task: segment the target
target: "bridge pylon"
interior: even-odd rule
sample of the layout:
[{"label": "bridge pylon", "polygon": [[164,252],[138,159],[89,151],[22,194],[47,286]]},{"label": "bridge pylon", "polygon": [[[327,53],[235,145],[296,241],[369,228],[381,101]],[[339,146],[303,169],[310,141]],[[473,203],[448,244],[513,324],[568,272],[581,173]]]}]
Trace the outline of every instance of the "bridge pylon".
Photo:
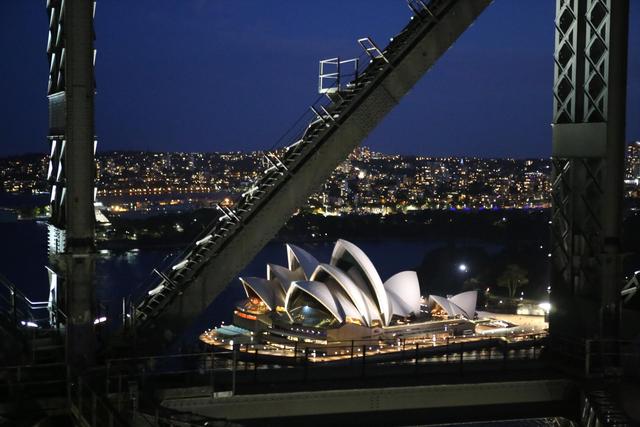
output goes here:
[{"label": "bridge pylon", "polygon": [[551,296],[550,331],[554,339],[588,340],[593,339],[617,339],[619,334],[622,278],[621,243],[626,102],[627,59],[629,0],[557,0],[556,13],[552,165],[553,207],[552,211]]},{"label": "bridge pylon", "polygon": [[52,322],[65,323],[67,360],[72,366],[81,367],[92,363],[94,355],[94,325],[95,215],[94,211],[96,166],[94,157],[96,145],[94,126],[94,95],[95,91],[94,64],[95,58],[93,21],[95,9],[95,0],[48,0],[46,5],[49,18],[49,33],[47,51],[49,62],[49,79],[48,90],[50,161],[47,178],[50,184],[51,196],[51,215],[49,223],[50,297],[52,304],[56,309],[52,315]]}]

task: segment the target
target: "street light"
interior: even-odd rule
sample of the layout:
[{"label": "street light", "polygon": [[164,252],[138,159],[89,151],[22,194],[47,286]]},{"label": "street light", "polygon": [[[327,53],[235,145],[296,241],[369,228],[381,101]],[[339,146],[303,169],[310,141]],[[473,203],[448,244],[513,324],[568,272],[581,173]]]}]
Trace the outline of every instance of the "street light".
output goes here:
[{"label": "street light", "polygon": [[466,264],[462,263],[458,265],[458,270],[463,273],[466,273],[468,270],[468,268]]}]

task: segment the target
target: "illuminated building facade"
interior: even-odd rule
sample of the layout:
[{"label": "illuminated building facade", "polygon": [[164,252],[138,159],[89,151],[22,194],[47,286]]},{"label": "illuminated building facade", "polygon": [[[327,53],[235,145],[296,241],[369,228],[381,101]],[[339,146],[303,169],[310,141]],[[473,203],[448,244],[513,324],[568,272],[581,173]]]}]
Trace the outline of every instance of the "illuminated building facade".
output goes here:
[{"label": "illuminated building facade", "polygon": [[307,342],[324,343],[351,340],[360,340],[439,333],[452,334],[473,329],[477,295],[475,290],[450,297],[431,296],[427,299],[421,297],[419,282],[415,271],[405,271],[395,274],[383,283],[374,265],[364,252],[354,244],[342,239],[335,244],[329,263],[323,263],[303,249],[291,244],[286,244],[288,267],[268,263],[266,278],[252,277],[240,277],[247,298],[239,304],[234,312],[234,324],[268,340],[303,340]]}]

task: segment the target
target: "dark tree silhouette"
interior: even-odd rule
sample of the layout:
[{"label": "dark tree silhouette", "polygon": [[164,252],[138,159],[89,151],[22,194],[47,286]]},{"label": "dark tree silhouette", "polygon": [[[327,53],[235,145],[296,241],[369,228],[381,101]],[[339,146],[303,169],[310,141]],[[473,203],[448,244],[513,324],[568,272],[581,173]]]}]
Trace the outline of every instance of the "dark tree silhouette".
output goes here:
[{"label": "dark tree silhouette", "polygon": [[514,297],[518,288],[522,287],[528,284],[529,280],[527,271],[518,265],[516,264],[509,264],[501,275],[497,278],[497,284],[498,286],[507,288],[509,297]]}]

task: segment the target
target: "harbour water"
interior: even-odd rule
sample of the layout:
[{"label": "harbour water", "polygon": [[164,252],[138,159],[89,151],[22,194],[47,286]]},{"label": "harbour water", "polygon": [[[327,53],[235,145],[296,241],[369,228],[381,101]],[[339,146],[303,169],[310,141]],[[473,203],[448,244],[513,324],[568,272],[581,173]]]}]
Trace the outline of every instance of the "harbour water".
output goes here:
[{"label": "harbour water", "polygon": [[[103,306],[101,313],[116,320],[121,314],[122,300],[131,294],[144,292],[158,278],[152,272],[154,268],[170,265],[171,259],[179,254],[180,250],[133,248],[126,251],[100,251],[96,267],[96,297]],[[16,284],[31,300],[45,300],[48,295],[48,281],[45,266],[48,262],[46,245],[47,233],[47,223],[36,221],[20,221],[12,223],[0,223],[0,273]],[[400,271],[417,269],[427,253],[447,243],[442,241],[423,241],[414,239],[410,241],[396,240],[378,241],[374,240],[354,241],[371,259],[383,280]],[[244,296],[239,280],[234,280],[219,296],[199,323],[204,328],[231,320],[234,304]],[[286,265],[285,243],[273,241],[260,251],[240,275],[266,277],[266,263]],[[295,243],[314,255],[322,262],[329,262],[334,241]],[[471,242],[474,246],[479,244],[489,251],[498,251],[501,246],[486,242]],[[427,291],[443,294],[456,292],[460,289],[441,289],[435,284]]]}]

